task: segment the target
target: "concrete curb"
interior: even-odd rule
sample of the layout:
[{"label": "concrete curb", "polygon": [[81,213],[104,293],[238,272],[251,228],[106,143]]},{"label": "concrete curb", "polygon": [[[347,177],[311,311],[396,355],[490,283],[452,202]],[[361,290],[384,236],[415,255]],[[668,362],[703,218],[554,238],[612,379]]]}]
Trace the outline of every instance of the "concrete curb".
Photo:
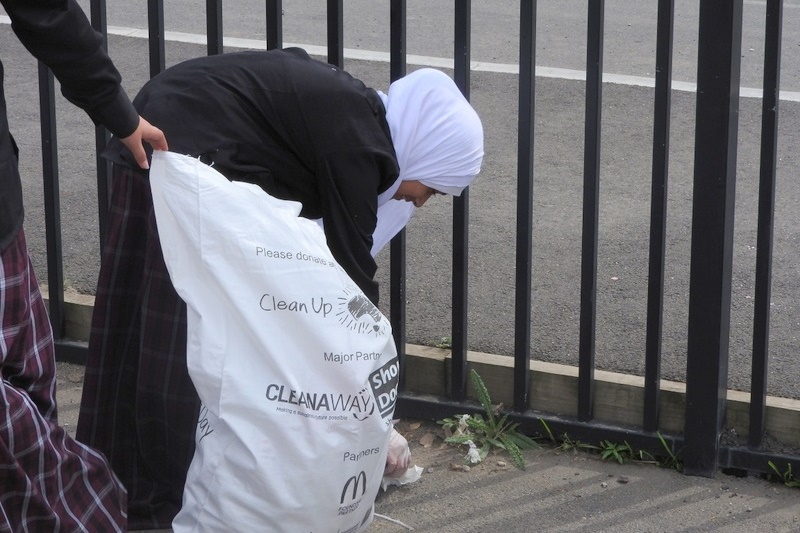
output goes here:
[{"label": "concrete curb", "polygon": [[[644,377],[597,370],[595,374],[595,420],[611,424],[636,426],[641,424],[644,391]],[[577,416],[577,407],[578,367],[531,360],[531,386],[530,409],[562,416]],[[449,350],[419,345],[406,344],[406,388],[408,392],[442,397],[448,395],[451,355]],[[473,368],[479,373],[495,403],[513,404],[512,391],[508,384],[513,382],[513,360],[507,356],[468,351],[468,370]],[[766,425],[767,434],[783,445],[800,448],[800,401],[769,396],[767,400]],[[663,432],[679,433],[683,431],[685,409],[685,383],[662,380],[660,399],[660,427]],[[94,297],[66,290],[64,305],[67,337],[83,343],[88,342]],[[729,389],[727,397],[726,423],[727,429],[744,438],[748,434],[749,416],[749,393]],[[477,400],[472,384],[468,383],[467,398]],[[47,288],[42,286],[43,296],[47,302]]]}]

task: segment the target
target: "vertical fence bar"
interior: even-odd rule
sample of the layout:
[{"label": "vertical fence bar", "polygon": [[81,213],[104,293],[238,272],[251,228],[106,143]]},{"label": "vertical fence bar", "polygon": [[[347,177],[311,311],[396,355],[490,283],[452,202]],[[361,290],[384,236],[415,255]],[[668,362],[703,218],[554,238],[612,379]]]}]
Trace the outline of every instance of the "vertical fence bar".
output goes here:
[{"label": "vertical fence bar", "polygon": [[537,0],[522,0],[520,4],[519,98],[518,125],[517,226],[516,251],[515,333],[514,410],[521,411],[528,409],[529,403],[530,373],[532,298],[533,198],[535,74],[536,22]]},{"label": "vertical fence bar", "polygon": [[207,38],[207,55],[215,55],[223,53],[223,23],[222,0],[206,0],[206,16]]},{"label": "vertical fence bar", "polygon": [[[390,318],[392,326],[393,336],[396,346],[400,363],[399,389],[404,389],[406,374],[405,370],[406,354],[405,346],[406,334],[406,234],[404,228],[392,240],[390,246]],[[407,71],[406,33],[407,25],[407,0],[391,0],[390,5],[390,81],[394,81],[404,76]]]},{"label": "vertical fence bar", "polygon": [[266,0],[266,47],[268,50],[282,48],[283,44],[282,25],[282,0]]},{"label": "vertical fence bar", "polygon": [[[99,237],[100,249],[104,247],[108,223],[108,209],[110,205],[110,191],[111,163],[100,155],[109,143],[110,135],[107,129],[99,124],[95,129],[95,142],[96,150],[95,161],[97,176],[98,218]],[[104,49],[107,49],[107,28],[106,5],[105,0],[91,0],[90,7],[91,26],[103,36]]]},{"label": "vertical fence bar", "polygon": [[40,61],[38,68],[43,182],[48,279],[49,315],[54,337],[58,339],[64,336],[65,319],[64,314],[64,298],[62,248],[60,210],[57,139],[55,104],[55,82],[52,72]]},{"label": "vertical fence bar", "polygon": [[344,56],[343,47],[343,0],[327,0],[327,35],[328,63],[335,65],[339,67],[343,67]]},{"label": "vertical fence bar", "polygon": [[742,20],[742,0],[700,0],[699,16],[696,123],[690,276],[689,314],[687,361],[684,473],[712,477],[719,466],[719,437],[724,420],[727,385],[733,236]]},{"label": "vertical fence bar", "polygon": [[642,427],[647,431],[656,431],[658,427],[662,346],[666,224],[671,97],[672,60],[674,16],[674,0],[659,0],[657,20],[653,141],[651,200],[648,287],[645,350],[645,386]]},{"label": "vertical fence bar", "polygon": [[755,448],[761,447],[765,426],[771,287],[771,264],[772,260],[776,174],[780,76],[782,20],[782,0],[768,0],[766,7],[764,72],[762,110],[760,172],[754,307],[754,315],[750,415],[748,437],[748,445]]},{"label": "vertical fence bar", "polygon": [[[452,342],[451,395],[453,399],[462,400],[466,397],[467,339],[468,263],[468,224],[469,191],[467,187],[459,197],[453,197],[453,245],[452,308]],[[455,0],[454,49],[454,78],[457,85],[464,95],[469,101],[470,67],[471,0]]]},{"label": "vertical fence bar", "polygon": [[583,214],[582,240],[580,318],[579,353],[578,418],[582,421],[590,420],[593,416],[593,404],[596,316],[598,226],[599,205],[602,80],[603,63],[604,0],[589,0],[587,43],[585,135]]},{"label": "vertical fence bar", "polygon": [[152,77],[161,72],[165,69],[165,49],[163,0],[148,0],[148,19],[149,41],[149,54],[150,76]]},{"label": "vertical fence bar", "polygon": [[390,81],[394,81],[406,75],[407,71],[407,0],[391,0],[390,5]]}]

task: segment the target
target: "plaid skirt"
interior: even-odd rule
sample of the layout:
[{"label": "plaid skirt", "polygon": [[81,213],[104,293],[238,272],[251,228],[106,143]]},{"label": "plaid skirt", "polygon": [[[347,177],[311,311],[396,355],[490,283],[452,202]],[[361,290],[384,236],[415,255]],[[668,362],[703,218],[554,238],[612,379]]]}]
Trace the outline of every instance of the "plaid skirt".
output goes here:
[{"label": "plaid skirt", "polygon": [[2,373],[0,415],[0,477],[4,484],[0,494],[0,531],[126,531],[126,492],[102,455],[72,439],[58,423],[55,399],[56,371],[52,330],[27,251],[24,234],[21,230],[18,235],[0,255],[0,369]]},{"label": "plaid skirt", "polygon": [[107,241],[104,246],[95,303],[77,435],[79,440],[103,452],[128,491],[128,522],[131,529],[168,528],[180,508],[186,476],[194,451],[194,432],[199,411],[199,399],[190,379],[186,365],[186,307],[173,288],[164,262],[156,226],[147,172],[115,165]]}]

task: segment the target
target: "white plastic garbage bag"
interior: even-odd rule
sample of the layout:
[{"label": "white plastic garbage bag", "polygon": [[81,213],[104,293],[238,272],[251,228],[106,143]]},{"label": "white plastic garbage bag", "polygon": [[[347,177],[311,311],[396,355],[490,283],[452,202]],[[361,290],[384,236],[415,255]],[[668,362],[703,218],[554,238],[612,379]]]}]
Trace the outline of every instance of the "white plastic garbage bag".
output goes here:
[{"label": "white plastic garbage bag", "polygon": [[197,427],[197,447],[188,475],[182,508],[173,523],[174,532],[199,531],[240,532],[263,531],[311,532],[356,532],[365,530],[373,518],[373,501],[381,485],[395,401],[399,367],[389,323],[337,264],[326,245],[324,233],[316,223],[299,217],[300,204],[276,199],[254,185],[229,181],[210,167],[194,159],[168,152],[155,152],[150,177],[158,229],[170,278],[188,307],[188,369],[203,404]]}]

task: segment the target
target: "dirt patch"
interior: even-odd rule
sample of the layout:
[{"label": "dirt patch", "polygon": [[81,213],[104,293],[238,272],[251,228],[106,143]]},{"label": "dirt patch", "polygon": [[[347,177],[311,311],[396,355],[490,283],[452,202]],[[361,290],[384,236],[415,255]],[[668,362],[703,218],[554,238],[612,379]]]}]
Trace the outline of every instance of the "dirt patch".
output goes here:
[{"label": "dirt patch", "polygon": [[458,446],[444,442],[445,436],[443,428],[433,421],[409,419],[397,422],[395,428],[408,440],[412,455],[412,464],[419,466],[430,474],[435,470],[445,469],[455,472],[469,473],[474,476],[494,473],[511,469],[516,469],[508,455],[501,451],[492,452],[483,462],[476,464],[468,464],[465,460],[467,446]]}]

